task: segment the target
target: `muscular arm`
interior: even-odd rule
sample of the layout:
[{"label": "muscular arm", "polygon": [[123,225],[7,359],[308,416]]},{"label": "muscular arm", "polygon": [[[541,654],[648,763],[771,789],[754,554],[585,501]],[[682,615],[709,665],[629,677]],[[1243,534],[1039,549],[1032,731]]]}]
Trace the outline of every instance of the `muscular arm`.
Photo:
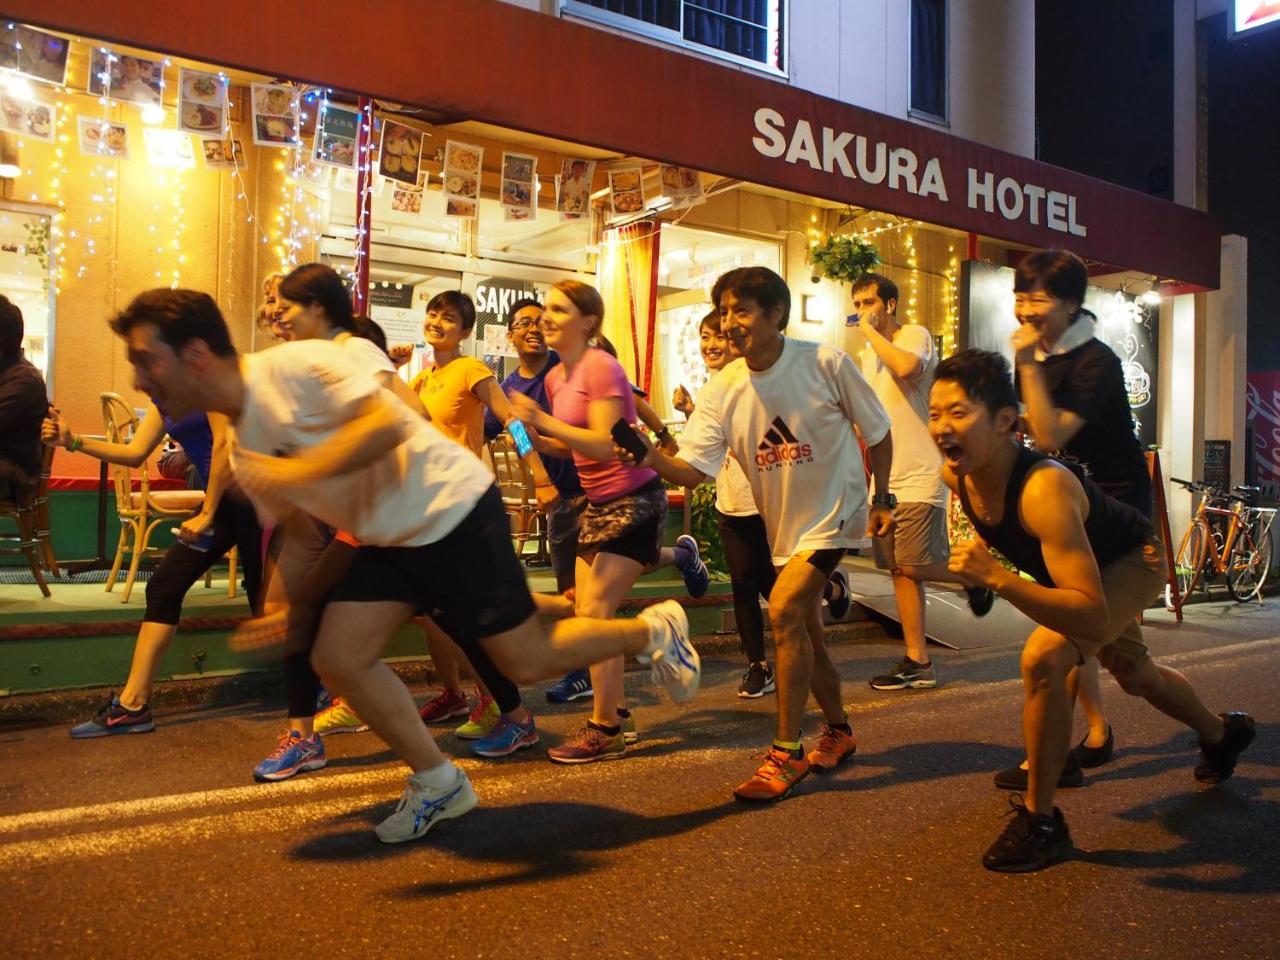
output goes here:
[{"label": "muscular arm", "polygon": [[1040,363],[1034,360],[1017,366],[1022,396],[1026,406],[1025,419],[1030,432],[1041,450],[1057,450],[1069,443],[1084,426],[1086,421],[1073,411],[1060,409],[1055,406]]},{"label": "muscular arm", "polygon": [[[513,419],[514,414],[507,398],[495,378],[490,377],[474,385],[472,392],[482,401],[497,420],[504,424]],[[522,455],[521,459],[531,471],[536,487],[548,487],[552,484],[535,446],[529,453]]]},{"label": "muscular arm", "polygon": [[543,437],[561,441],[566,447],[591,459],[603,462],[615,459],[615,452],[611,432],[612,425],[623,415],[623,402],[620,398],[609,397],[591,401],[588,407],[588,428],[574,427],[559,420],[542,410],[531,411],[530,421],[535,428]]},{"label": "muscular arm", "polygon": [[899,347],[883,335],[868,322],[860,326],[869,344],[883,363],[887,366],[894,375],[901,379],[911,379],[916,377],[923,371],[923,362],[917,354]]},{"label": "muscular arm", "polygon": [[[129,442],[125,444],[96,440],[81,436],[81,445],[79,451],[109,463],[130,467],[140,467],[161,442],[165,434],[162,415],[153,404],[148,407],[148,414],[142,418]],[[55,411],[53,416],[45,422],[42,432],[42,439],[50,445],[68,447],[76,438],[60,414]]]}]

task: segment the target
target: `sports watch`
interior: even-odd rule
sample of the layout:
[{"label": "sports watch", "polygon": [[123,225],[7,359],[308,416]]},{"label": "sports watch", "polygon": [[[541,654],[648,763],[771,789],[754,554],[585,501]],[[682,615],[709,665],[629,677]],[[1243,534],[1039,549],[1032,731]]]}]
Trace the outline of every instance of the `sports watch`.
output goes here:
[{"label": "sports watch", "polygon": [[873,507],[884,507],[892,510],[896,509],[898,502],[897,498],[892,492],[881,493],[877,492],[872,498],[871,503]]}]

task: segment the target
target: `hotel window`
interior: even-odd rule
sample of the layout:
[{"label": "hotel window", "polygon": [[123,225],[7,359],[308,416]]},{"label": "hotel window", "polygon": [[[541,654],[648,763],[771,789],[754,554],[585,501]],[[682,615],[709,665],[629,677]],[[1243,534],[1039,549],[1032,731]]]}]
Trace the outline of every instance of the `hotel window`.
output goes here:
[{"label": "hotel window", "polygon": [[786,64],[784,36],[785,0],[561,0],[562,11],[570,15],[678,45],[707,51],[724,59],[785,75]]},{"label": "hotel window", "polygon": [[948,57],[947,0],[911,0],[910,45],[909,115],[944,123],[948,121]]}]

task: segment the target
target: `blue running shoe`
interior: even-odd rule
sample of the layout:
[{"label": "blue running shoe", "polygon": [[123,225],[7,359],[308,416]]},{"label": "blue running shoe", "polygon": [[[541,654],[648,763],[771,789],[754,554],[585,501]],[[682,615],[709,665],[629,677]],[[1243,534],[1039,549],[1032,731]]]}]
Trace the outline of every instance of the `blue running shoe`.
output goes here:
[{"label": "blue running shoe", "polygon": [[681,573],[689,595],[693,598],[699,598],[705,595],[709,587],[710,577],[705,562],[701,559],[697,542],[692,536],[685,534],[677,538],[676,547],[682,547],[688,552],[689,558],[684,564],[675,564]]},{"label": "blue running shoe", "polygon": [[473,753],[481,757],[496,758],[507,756],[519,750],[528,748],[538,743],[539,737],[531,713],[527,724],[519,723],[502,716],[488,735],[474,742],[472,747]]},{"label": "blue running shoe", "polygon": [[113,696],[108,703],[98,710],[93,719],[84,722],[73,727],[70,732],[71,737],[77,739],[99,738],[119,734],[146,733],[154,731],[155,727],[149,707],[145,705],[137,710],[130,710],[122,706],[118,697]]},{"label": "blue running shoe", "polygon": [[589,670],[578,670],[569,673],[546,692],[547,700],[554,703],[565,703],[593,696],[593,688]]},{"label": "blue running shoe", "polygon": [[253,775],[255,780],[262,782],[273,782],[287,779],[299,773],[319,769],[327,764],[323,742],[319,735],[314,734],[309,738],[304,738],[296,731],[291,730],[282,735],[276,749],[255,767]]}]

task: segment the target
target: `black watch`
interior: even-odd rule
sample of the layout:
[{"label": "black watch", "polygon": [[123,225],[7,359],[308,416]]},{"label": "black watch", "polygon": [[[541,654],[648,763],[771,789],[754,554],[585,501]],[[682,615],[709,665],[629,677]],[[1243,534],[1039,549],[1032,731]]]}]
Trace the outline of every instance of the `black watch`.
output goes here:
[{"label": "black watch", "polygon": [[897,509],[898,501],[897,497],[892,493],[876,493],[872,498],[871,503],[873,507],[885,507],[891,510]]}]

